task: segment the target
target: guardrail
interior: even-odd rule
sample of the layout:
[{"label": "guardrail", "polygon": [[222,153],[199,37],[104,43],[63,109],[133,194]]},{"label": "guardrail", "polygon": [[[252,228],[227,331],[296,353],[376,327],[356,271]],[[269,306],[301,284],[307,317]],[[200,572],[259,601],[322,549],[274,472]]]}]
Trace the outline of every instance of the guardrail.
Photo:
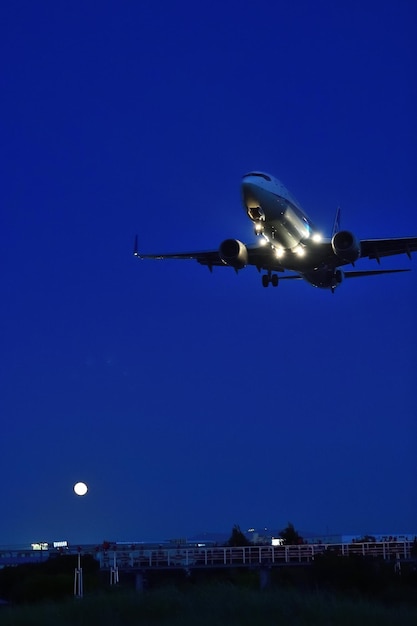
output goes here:
[{"label": "guardrail", "polygon": [[312,562],[316,556],[326,553],[330,553],[343,557],[354,555],[359,555],[378,558],[386,560],[407,560],[411,558],[411,542],[385,542],[379,543],[319,544],[305,544],[294,546],[267,546],[183,548],[171,549],[164,548],[152,549],[143,548],[128,550],[122,550],[118,549],[98,552],[96,556],[100,563],[100,567],[104,569],[119,568],[120,570],[137,569],[170,568],[202,568],[215,567],[276,566],[280,565]]},{"label": "guardrail", "polygon": [[[312,562],[316,556],[325,553],[330,553],[343,557],[355,554],[387,560],[410,560],[413,542],[408,541],[396,542],[349,543],[331,544],[308,544],[284,546],[212,547],[200,547],[182,546],[177,548],[134,546],[128,548],[115,545],[108,548],[88,545],[70,547],[61,554],[92,554],[99,562],[101,568],[137,569],[170,568],[250,566],[261,565],[273,566]],[[54,550],[36,550],[4,546],[0,548],[0,568],[10,565],[39,562],[59,553]]]},{"label": "guardrail", "polygon": [[11,549],[0,550],[0,568],[10,566],[41,562],[46,560],[50,557],[49,551],[45,550],[41,551],[37,551],[26,549],[15,550]]}]

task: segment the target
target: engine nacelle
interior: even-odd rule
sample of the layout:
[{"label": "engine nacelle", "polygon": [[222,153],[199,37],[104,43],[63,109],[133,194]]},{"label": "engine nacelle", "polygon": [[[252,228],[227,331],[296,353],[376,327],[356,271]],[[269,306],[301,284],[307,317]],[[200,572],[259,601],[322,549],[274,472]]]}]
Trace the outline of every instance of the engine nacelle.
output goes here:
[{"label": "engine nacelle", "polygon": [[219,255],[221,259],[226,265],[230,265],[236,269],[241,269],[247,265],[248,261],[248,252],[246,246],[238,240],[234,239],[226,239],[221,244],[219,250]]},{"label": "engine nacelle", "polygon": [[338,231],[333,237],[331,243],[333,251],[337,257],[346,262],[353,263],[360,257],[361,251],[359,240],[349,231]]}]

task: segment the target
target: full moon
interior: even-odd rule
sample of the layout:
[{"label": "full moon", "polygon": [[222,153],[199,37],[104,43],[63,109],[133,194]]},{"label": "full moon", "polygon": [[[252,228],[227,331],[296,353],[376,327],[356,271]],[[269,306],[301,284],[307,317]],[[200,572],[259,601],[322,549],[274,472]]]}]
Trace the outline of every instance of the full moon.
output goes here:
[{"label": "full moon", "polygon": [[74,486],[73,488],[76,495],[80,496],[84,496],[87,493],[88,489],[87,485],[83,482],[77,482]]}]

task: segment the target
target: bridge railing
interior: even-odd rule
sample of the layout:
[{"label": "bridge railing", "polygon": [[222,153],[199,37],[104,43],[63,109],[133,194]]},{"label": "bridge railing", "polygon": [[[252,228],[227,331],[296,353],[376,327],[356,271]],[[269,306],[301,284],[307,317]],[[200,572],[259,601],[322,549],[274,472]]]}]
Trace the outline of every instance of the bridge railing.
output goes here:
[{"label": "bridge railing", "polygon": [[237,547],[196,547],[162,548],[150,549],[142,548],[127,550],[118,549],[99,552],[96,555],[100,563],[100,567],[106,569],[116,566],[122,569],[193,567],[211,567],[272,565],[302,563],[309,563],[318,555],[325,553],[332,553],[341,557],[345,557],[353,554],[390,560],[406,560],[411,558],[411,542],[383,542],[379,543],[312,544],[306,544],[291,546],[259,546]]}]

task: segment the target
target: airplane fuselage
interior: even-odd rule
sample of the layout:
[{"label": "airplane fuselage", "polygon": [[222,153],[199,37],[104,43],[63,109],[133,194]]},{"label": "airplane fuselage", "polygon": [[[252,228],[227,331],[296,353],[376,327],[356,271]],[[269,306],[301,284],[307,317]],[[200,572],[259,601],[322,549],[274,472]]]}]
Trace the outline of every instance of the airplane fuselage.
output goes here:
[{"label": "airplane fuselage", "polygon": [[[262,245],[268,245],[273,249],[276,257],[282,264],[287,269],[302,273],[303,277],[316,286],[329,286],[329,269],[332,273],[334,268],[330,268],[325,264],[326,258],[322,247],[314,245],[324,240],[318,230],[297,201],[280,181],[268,174],[260,172],[253,172],[244,176],[242,182],[242,200],[248,216],[253,223],[255,232],[261,239]],[[318,275],[321,268],[323,275]]]},{"label": "airplane fuselage", "polygon": [[242,183],[242,199],[248,215],[254,224],[256,233],[263,236],[272,246],[277,248],[282,247],[286,249],[295,249],[300,245],[304,245],[314,233],[318,234],[313,224],[296,200],[279,180],[267,174],[257,172],[244,175]]}]

